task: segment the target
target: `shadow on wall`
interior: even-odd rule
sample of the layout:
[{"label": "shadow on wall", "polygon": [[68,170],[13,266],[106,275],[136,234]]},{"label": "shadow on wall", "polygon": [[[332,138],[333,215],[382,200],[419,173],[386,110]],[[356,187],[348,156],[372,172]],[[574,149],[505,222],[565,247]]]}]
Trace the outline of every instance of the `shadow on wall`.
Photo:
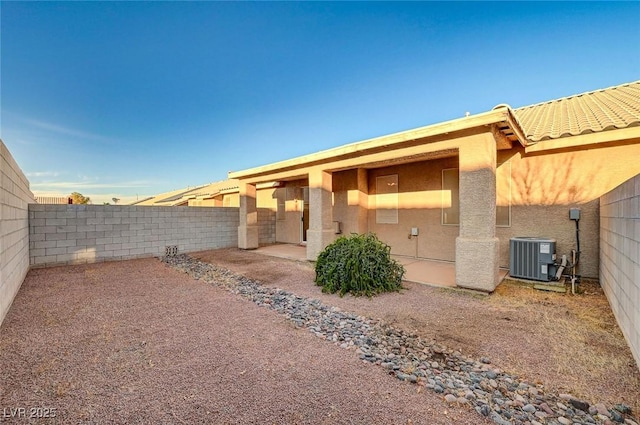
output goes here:
[{"label": "shadow on wall", "polygon": [[591,182],[593,175],[585,175],[585,169],[596,170],[601,168],[604,160],[596,158],[586,167],[578,161],[575,153],[569,153],[561,156],[557,155],[541,157],[536,157],[529,159],[516,154],[512,168],[512,205],[530,206],[573,205],[591,201],[599,197],[603,189],[599,189],[598,186],[608,186],[608,182],[597,181]]}]

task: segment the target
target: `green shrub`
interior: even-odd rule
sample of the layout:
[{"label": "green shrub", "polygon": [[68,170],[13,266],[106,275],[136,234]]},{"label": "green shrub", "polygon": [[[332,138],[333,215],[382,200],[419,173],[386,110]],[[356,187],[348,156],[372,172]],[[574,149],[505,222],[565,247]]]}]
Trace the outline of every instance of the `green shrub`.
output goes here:
[{"label": "green shrub", "polygon": [[341,297],[348,292],[357,296],[363,295],[370,296],[383,292],[398,291],[402,288],[401,281],[405,271],[402,265],[390,257],[390,247],[381,241],[372,233],[347,236],[340,237],[322,251],[318,257],[315,268],[316,274],[315,282],[318,286],[322,286],[322,291],[326,293],[333,293],[338,292]]}]

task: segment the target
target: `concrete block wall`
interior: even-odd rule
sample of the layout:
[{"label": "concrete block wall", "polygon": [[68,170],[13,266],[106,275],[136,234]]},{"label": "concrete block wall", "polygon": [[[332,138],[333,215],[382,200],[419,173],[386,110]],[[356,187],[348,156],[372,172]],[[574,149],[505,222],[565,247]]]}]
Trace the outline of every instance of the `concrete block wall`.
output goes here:
[{"label": "concrete block wall", "polygon": [[270,209],[266,208],[258,208],[258,219],[259,233],[258,231],[259,245],[272,244],[276,242],[276,214],[275,210]]},{"label": "concrete block wall", "polygon": [[3,320],[29,269],[29,239],[28,204],[35,202],[34,197],[29,188],[29,182],[17,164],[4,143],[0,139],[0,169],[1,173],[0,188],[0,325]]},{"label": "concrete block wall", "polygon": [[[32,267],[120,260],[164,255],[166,246],[177,246],[180,253],[237,246],[237,229],[239,222],[239,208],[219,207],[202,208],[196,207],[157,207],[94,205],[29,205],[30,263]],[[275,227],[275,213],[272,224],[262,219],[261,232],[266,239],[271,238],[270,227]],[[267,212],[261,211],[263,218],[267,219],[272,216]],[[263,242],[269,243],[270,239]]]},{"label": "concrete block wall", "polygon": [[621,329],[630,346],[638,366],[640,369],[640,174],[600,197],[600,272],[599,279]]}]

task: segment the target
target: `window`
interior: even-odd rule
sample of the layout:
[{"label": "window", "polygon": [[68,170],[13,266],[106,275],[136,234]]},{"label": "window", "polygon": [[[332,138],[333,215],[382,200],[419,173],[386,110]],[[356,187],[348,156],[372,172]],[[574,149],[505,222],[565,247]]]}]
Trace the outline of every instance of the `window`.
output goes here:
[{"label": "window", "polygon": [[386,176],[381,176],[376,178],[376,193],[375,197],[376,217],[376,223],[381,224],[398,224],[398,175],[388,175]]},{"label": "window", "polygon": [[458,225],[460,220],[459,199],[459,171],[456,167],[451,169],[442,169],[442,225]]}]

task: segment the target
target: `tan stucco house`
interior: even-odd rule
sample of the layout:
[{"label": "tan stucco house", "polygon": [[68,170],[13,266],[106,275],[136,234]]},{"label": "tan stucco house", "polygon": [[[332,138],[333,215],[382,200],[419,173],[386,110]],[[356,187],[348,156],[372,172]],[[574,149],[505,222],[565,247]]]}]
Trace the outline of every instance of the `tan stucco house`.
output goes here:
[{"label": "tan stucco house", "polygon": [[536,236],[556,239],[558,253],[568,253],[576,244],[574,223],[569,218],[569,208],[580,208],[581,251],[580,272],[584,277],[598,278],[599,197],[640,172],[640,81],[515,109],[502,104],[486,112],[338,147],[289,160],[231,173],[229,177],[238,181],[240,200],[239,248],[258,248],[256,201],[261,185],[268,183],[268,193],[276,202],[276,241],[286,243],[306,243],[307,258],[312,260],[339,234],[374,232],[392,247],[392,254],[455,262],[456,284],[461,287],[492,291],[498,283],[499,268],[509,267],[509,241],[511,237]]}]

